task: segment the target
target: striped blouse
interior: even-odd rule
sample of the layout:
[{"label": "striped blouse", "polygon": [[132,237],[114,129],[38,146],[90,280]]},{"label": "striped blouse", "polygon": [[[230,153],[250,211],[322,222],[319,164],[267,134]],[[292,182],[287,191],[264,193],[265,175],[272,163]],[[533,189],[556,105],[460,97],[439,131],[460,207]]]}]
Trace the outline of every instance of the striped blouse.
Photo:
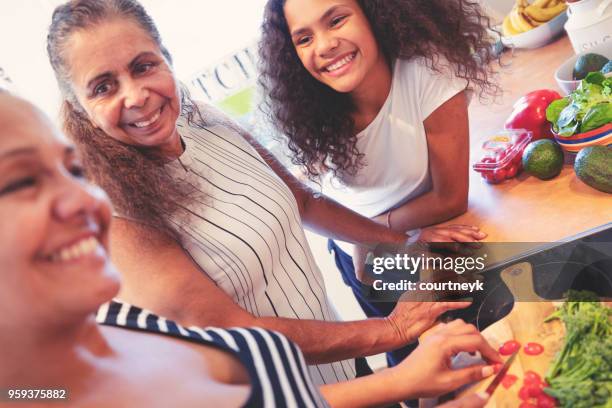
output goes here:
[{"label": "striped blouse", "polygon": [[[238,133],[224,126],[202,127],[188,124],[184,118],[179,118],[177,125],[185,146],[185,152],[169,165],[174,177],[191,181],[205,197],[183,209],[189,214],[188,223],[183,216],[174,217],[174,221],[182,230],[185,238],[184,247],[204,272],[242,308],[257,317],[278,317],[332,321],[338,319],[328,300],[322,275],[316,264],[306,240],[297,204],[291,191],[247,141]],[[333,383],[355,378],[354,360],[308,366],[315,384]]]},{"label": "striped blouse", "polygon": [[[183,327],[174,322],[155,315],[148,311],[119,301],[112,301],[101,306],[95,319],[99,324],[167,335],[208,346],[217,347],[230,353],[238,358],[248,372],[251,384],[251,393],[244,407],[329,407],[309,377],[301,351],[281,334],[257,328],[234,328],[230,329],[187,327]],[[201,406],[206,406],[205,400]]]}]

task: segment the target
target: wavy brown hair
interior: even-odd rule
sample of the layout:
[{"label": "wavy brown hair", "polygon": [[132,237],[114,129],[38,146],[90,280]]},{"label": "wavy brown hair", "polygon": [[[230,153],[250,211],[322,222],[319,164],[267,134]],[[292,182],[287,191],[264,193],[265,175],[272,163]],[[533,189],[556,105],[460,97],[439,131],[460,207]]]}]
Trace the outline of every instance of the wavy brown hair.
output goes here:
[{"label": "wavy brown hair", "polygon": [[[362,155],[356,147],[357,138],[352,117],[354,106],[348,94],[338,92],[313,78],[302,64],[294,48],[283,9],[286,0],[269,0],[266,5],[259,49],[261,82],[264,98],[262,109],[287,140],[293,164],[303,166],[312,180],[329,171],[341,180],[344,175],[355,175],[363,163]],[[491,28],[489,19],[476,1],[466,0],[357,0],[369,22],[379,46],[389,63],[397,59],[425,58],[428,67],[437,71],[438,56],[442,56],[448,61],[451,72],[458,77],[467,80],[469,88],[478,90],[480,96],[497,94],[500,88],[490,79],[494,73],[490,64],[494,57],[491,41],[486,28]]]},{"label": "wavy brown hair", "polygon": [[[154,150],[126,144],[114,139],[93,125],[77,99],[72,88],[69,67],[65,58],[66,46],[72,34],[79,30],[86,30],[111,19],[124,18],[140,26],[157,44],[168,63],[172,63],[171,55],[164,46],[154,22],[139,3],[134,0],[73,0],[55,8],[47,39],[48,55],[64,99],[61,111],[64,131],[75,143],[85,163],[88,177],[106,191],[119,214],[156,229],[181,242],[180,227],[175,223],[176,217],[184,215],[183,208],[197,197],[196,189],[190,181],[174,178],[164,162]],[[190,98],[186,88],[181,87],[181,116],[186,117],[188,123],[199,126],[205,122],[198,107]]]}]

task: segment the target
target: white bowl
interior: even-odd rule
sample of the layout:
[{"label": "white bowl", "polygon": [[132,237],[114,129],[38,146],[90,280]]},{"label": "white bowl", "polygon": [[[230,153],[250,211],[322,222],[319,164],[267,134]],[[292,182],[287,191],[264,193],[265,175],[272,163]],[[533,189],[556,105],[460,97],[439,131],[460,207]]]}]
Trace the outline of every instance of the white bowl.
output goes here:
[{"label": "white bowl", "polygon": [[573,80],[573,69],[578,58],[583,55],[589,53],[594,53],[602,55],[612,60],[612,42],[606,42],[573,56],[565,61],[556,71],[554,75],[558,85],[565,94],[566,95],[570,93],[576,89],[581,81],[578,80]]},{"label": "white bowl", "polygon": [[506,37],[502,37],[503,44],[508,47],[521,48],[538,48],[550,42],[563,31],[564,24],[567,20],[567,16],[566,12],[562,12],[550,21],[528,31],[515,35]]}]

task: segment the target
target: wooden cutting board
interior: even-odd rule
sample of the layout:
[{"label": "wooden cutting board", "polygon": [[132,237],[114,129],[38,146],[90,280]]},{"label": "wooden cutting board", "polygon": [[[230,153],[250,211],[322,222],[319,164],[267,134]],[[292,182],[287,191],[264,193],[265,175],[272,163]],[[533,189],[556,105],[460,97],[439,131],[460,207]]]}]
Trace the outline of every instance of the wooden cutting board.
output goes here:
[{"label": "wooden cutting board", "polygon": [[[486,406],[487,408],[518,407],[521,403],[518,393],[523,384],[524,373],[530,369],[544,378],[550,364],[556,353],[563,346],[564,332],[563,324],[557,319],[544,324],[544,319],[550,315],[555,309],[555,304],[551,301],[520,301],[520,299],[541,299],[534,291],[532,268],[530,264],[525,262],[517,264],[507,268],[501,272],[501,278],[513,295],[515,300],[512,310],[508,315],[485,329],[482,333],[492,346],[497,349],[508,340],[516,340],[523,346],[529,342],[535,342],[541,344],[544,348],[544,352],[536,356],[527,355],[522,348],[507,373],[515,375],[519,378],[510,388],[506,389],[503,385],[499,385]],[[463,391],[461,395],[477,391],[484,391],[493,378],[491,377],[474,385]]]}]

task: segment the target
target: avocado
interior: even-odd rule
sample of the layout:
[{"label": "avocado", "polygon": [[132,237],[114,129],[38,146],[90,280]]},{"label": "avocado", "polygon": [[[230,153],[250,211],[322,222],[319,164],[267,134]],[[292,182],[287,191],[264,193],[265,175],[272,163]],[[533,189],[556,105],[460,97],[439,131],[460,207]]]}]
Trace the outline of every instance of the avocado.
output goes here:
[{"label": "avocado", "polygon": [[586,184],[603,192],[612,193],[612,146],[591,146],[581,149],[576,157],[574,164],[574,169],[578,178]]},{"label": "avocado", "polygon": [[579,57],[576,62],[574,68],[573,72],[573,76],[575,80],[580,80],[584,79],[589,72],[598,71],[602,69],[608,62],[608,58],[603,56],[599,54],[592,53],[588,53]]},{"label": "avocado", "polygon": [[606,74],[611,73],[612,71],[612,60],[609,60],[600,71],[601,73]]},{"label": "avocado", "polygon": [[543,180],[551,179],[559,174],[563,166],[564,158],[562,149],[557,143],[549,139],[542,139],[530,143],[525,149],[523,153],[522,160],[523,167],[526,172]]}]

